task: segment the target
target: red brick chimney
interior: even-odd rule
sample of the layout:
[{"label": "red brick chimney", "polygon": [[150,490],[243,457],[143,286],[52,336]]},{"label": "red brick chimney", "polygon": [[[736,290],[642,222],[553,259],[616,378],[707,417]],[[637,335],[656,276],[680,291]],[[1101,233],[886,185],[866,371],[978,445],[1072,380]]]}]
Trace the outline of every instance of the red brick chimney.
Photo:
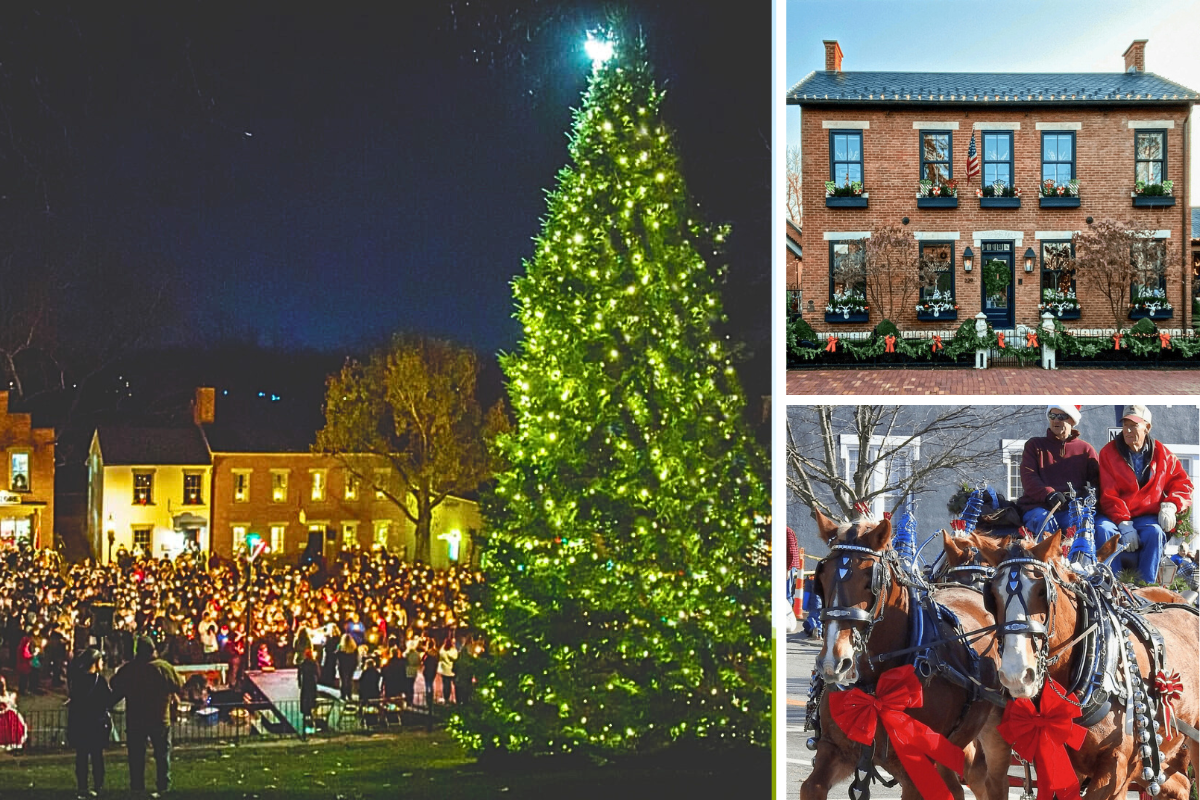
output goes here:
[{"label": "red brick chimney", "polygon": [[207,424],[213,424],[215,420],[215,387],[197,387],[193,405],[194,424],[198,425]]},{"label": "red brick chimney", "polygon": [[824,40],[825,54],[825,70],[828,71],[840,72],[843,54],[837,41],[835,40]]},{"label": "red brick chimney", "polygon": [[1145,46],[1148,40],[1144,39],[1138,40],[1134,40],[1124,54],[1125,66],[1125,72],[1132,72],[1145,73]]}]

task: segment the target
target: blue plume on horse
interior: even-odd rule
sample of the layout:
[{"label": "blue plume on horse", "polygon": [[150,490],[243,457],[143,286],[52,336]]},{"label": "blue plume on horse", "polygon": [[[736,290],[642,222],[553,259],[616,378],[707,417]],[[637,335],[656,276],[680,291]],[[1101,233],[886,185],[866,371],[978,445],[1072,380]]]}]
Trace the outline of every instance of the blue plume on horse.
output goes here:
[{"label": "blue plume on horse", "polygon": [[1074,530],[1076,536],[1082,531],[1084,514],[1084,504],[1081,499],[1077,498],[1068,503],[1067,516],[1067,527]]},{"label": "blue plume on horse", "polygon": [[[1076,526],[1076,534],[1068,555],[1068,560],[1072,562],[1095,564],[1096,558],[1094,519],[1096,502],[1095,489],[1089,487],[1089,496],[1083,500],[1077,499],[1071,503],[1069,521]],[[1078,523],[1073,522],[1077,513]]]},{"label": "blue plume on horse", "polygon": [[905,564],[911,566],[916,563],[917,553],[916,539],[917,533],[917,522],[911,508],[906,507],[901,513],[895,524],[892,542],[892,548],[898,553]]},{"label": "blue plume on horse", "polygon": [[980,488],[976,488],[970,494],[966,505],[960,517],[965,522],[965,531],[968,535],[973,533],[983,509],[983,499],[984,489]]}]

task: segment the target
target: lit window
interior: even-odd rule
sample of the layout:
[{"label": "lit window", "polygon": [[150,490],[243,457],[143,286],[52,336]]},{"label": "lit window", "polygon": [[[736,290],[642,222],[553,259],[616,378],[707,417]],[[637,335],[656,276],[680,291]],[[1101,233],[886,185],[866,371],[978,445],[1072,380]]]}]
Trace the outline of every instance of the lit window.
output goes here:
[{"label": "lit window", "polygon": [[342,534],[343,548],[352,548],[358,546],[358,531],[359,523],[356,521],[348,521],[342,523]]},{"label": "lit window", "polygon": [[147,505],[153,503],[153,472],[134,472],[133,504]]},{"label": "lit window", "polygon": [[133,528],[133,542],[135,549],[139,548],[143,550],[147,553],[151,553],[152,541],[152,528],[148,527]]},{"label": "lit window", "polygon": [[234,502],[243,503],[249,501],[250,489],[250,471],[235,471],[233,474],[233,495]]},{"label": "lit window", "polygon": [[389,475],[387,470],[381,469],[375,470],[375,484],[377,488],[375,493],[376,499],[385,499],[384,490],[388,488],[388,479]]},{"label": "lit window", "polygon": [[312,478],[311,499],[317,502],[324,502],[326,494],[326,470],[310,470],[311,480]]},{"label": "lit window", "polygon": [[199,505],[203,503],[202,496],[202,473],[184,473],[184,493],[183,504],[188,505]]},{"label": "lit window", "polygon": [[235,549],[246,545],[246,539],[248,531],[248,525],[242,524],[232,525],[232,535],[233,545]]},{"label": "lit window", "polygon": [[388,548],[391,525],[391,520],[376,520],[374,523],[374,528],[373,543],[380,547]]},{"label": "lit window", "polygon": [[288,490],[288,473],[285,471],[272,471],[272,501],[278,503],[286,502]]},{"label": "lit window", "polygon": [[29,452],[13,452],[10,461],[11,466],[10,473],[10,489],[14,492],[26,492],[30,490],[29,457]]},{"label": "lit window", "polygon": [[285,539],[286,525],[281,523],[270,524],[269,532],[271,553],[280,553],[284,552],[285,546]]},{"label": "lit window", "polygon": [[348,472],[345,475],[345,484],[344,499],[348,501],[354,501],[358,499],[359,491],[359,478]]}]

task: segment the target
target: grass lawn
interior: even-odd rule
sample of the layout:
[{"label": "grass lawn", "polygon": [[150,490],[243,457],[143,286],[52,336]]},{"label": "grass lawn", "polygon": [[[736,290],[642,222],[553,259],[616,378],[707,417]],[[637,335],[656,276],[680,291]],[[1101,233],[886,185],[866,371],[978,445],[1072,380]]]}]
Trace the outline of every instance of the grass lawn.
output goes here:
[{"label": "grass lawn", "polygon": [[[445,732],[426,733],[407,732],[401,735],[266,743],[253,745],[174,749],[172,798],[245,798],[255,800],[274,798],[437,798],[473,800],[484,797],[516,798],[557,796],[611,800],[698,796],[768,797],[771,784],[770,752],[719,762],[711,757],[686,763],[659,764],[643,762],[613,766],[527,762],[517,769],[485,768],[474,762]],[[73,754],[20,758],[0,754],[0,798],[61,798],[74,796]],[[128,796],[128,770],[123,747],[106,750],[107,775],[104,796]],[[153,788],[153,759],[148,757],[147,785]]]}]

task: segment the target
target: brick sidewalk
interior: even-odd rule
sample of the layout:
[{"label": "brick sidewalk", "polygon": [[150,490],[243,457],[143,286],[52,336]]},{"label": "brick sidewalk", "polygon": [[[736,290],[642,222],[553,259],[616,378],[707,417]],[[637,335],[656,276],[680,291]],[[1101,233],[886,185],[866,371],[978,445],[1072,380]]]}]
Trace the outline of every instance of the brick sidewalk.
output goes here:
[{"label": "brick sidewalk", "polygon": [[1175,370],[1063,369],[1050,371],[1037,368],[998,367],[979,371],[972,369],[889,369],[885,368],[788,370],[786,380],[787,395],[877,395],[900,394],[925,395],[1040,395],[1055,394],[1078,395],[1175,395],[1200,394],[1200,370]]}]

